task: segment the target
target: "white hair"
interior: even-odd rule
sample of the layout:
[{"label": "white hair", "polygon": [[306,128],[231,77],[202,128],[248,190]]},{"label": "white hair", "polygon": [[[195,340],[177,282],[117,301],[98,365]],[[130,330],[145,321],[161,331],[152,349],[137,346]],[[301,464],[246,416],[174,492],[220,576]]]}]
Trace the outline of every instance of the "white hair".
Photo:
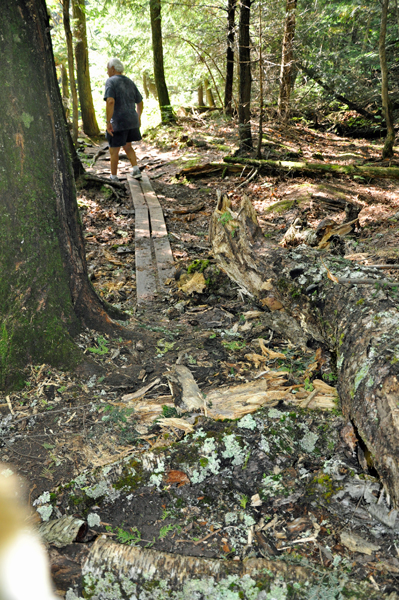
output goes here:
[{"label": "white hair", "polygon": [[110,68],[114,67],[116,71],[122,73],[124,70],[124,66],[122,62],[117,58],[112,58],[108,61],[108,65],[106,65]]}]

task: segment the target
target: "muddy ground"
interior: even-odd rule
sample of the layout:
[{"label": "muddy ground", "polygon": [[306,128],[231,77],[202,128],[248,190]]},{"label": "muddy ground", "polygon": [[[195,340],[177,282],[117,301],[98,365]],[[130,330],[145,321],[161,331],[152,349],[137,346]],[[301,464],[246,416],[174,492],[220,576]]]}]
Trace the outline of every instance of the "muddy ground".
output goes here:
[{"label": "muddy ground", "polygon": [[[237,579],[229,583],[230,598],[326,598],[357,597],[394,598],[399,588],[399,521],[354,430],[344,421],[334,390],[336,375],[334,361],[316,342],[304,349],[276,336],[262,321],[263,307],[247,296],[218,269],[208,244],[208,223],[216,202],[216,189],[228,194],[237,205],[245,192],[252,200],[265,235],[277,244],[291,223],[299,217],[314,227],[328,216],[340,224],[346,216],[333,199],[352,201],[361,206],[358,229],[345,237],[345,257],[367,264],[391,264],[386,276],[398,277],[399,194],[396,181],[341,177],[251,176],[249,169],[233,174],[190,179],[180,173],[183,168],[218,161],[237,150],[238,128],[231,122],[210,115],[183,119],[178,126],[149,132],[137,149],[140,167],[147,173],[163,209],[175,262],[175,275],[154,301],[137,306],[135,294],[134,209],[127,189],[102,184],[81,186],[77,193],[85,232],[89,277],[100,296],[130,314],[125,326],[132,330],[132,340],[113,339],[93,331],[83,331],[76,341],[88,359],[75,373],[63,373],[43,364],[27,368],[25,389],[3,397],[1,407],[2,460],[26,478],[29,500],[35,506],[37,522],[72,514],[88,523],[88,531],[81,541],[51,549],[55,586],[62,597],[82,594],[81,566],[100,533],[119,543],[180,555],[212,558],[242,565],[250,558],[263,558],[279,564],[304,566],[310,575],[307,584],[291,575],[254,577],[254,583],[243,587]],[[382,143],[340,138],[331,133],[316,132],[299,123],[294,127],[271,122],[266,125],[263,151],[266,158],[292,158],[348,164],[379,164]],[[253,413],[248,401],[228,420],[218,419],[208,395],[224,387],[264,381],[274,394],[265,406]],[[187,411],[169,378],[176,361],[189,368],[205,400],[202,411]],[[88,171],[104,177],[110,175],[108,153],[98,153],[107,145],[82,138],[81,153]],[[105,585],[100,592],[92,581],[88,597],[161,597],[159,590],[142,582],[133,595]],[[124,182],[129,163],[121,155],[119,175]],[[201,273],[203,277],[196,292],[186,284]],[[318,403],[309,396],[321,389]],[[219,590],[213,589],[213,597],[227,597]],[[203,589],[198,597],[211,597]],[[397,153],[391,165],[399,162]]]}]

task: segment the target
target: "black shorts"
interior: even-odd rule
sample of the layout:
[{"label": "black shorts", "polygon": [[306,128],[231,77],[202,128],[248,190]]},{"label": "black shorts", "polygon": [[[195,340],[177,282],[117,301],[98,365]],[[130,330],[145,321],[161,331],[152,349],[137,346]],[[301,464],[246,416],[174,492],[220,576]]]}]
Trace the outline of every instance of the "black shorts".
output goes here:
[{"label": "black shorts", "polygon": [[106,137],[110,147],[123,147],[126,143],[131,142],[140,141],[142,138],[139,128],[133,128],[131,129],[118,131],[113,133],[112,137],[107,130]]}]

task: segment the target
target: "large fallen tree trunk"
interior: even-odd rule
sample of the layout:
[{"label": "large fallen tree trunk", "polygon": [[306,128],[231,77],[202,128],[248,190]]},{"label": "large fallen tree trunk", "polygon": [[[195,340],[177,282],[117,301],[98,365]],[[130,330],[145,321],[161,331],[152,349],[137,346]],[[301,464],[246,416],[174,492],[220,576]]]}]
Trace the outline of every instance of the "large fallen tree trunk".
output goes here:
[{"label": "large fallen tree trunk", "polygon": [[333,175],[341,174],[353,176],[361,176],[367,178],[382,178],[399,179],[399,168],[395,167],[382,167],[350,165],[328,164],[288,161],[264,160],[247,158],[243,158],[226,156],[223,161],[230,163],[254,166],[269,172],[284,171],[294,173],[305,173],[309,175],[313,174],[320,175],[324,173],[329,173]]},{"label": "large fallen tree trunk", "polygon": [[338,388],[344,415],[351,420],[370,452],[375,466],[395,507],[399,506],[399,321],[397,302],[398,287],[384,286],[381,272],[303,245],[290,250],[273,246],[264,237],[258,224],[256,214],[248,198],[244,197],[240,210],[236,213],[231,210],[228,197],[219,198],[210,226],[210,238],[215,258],[228,275],[246,292],[256,298],[270,315],[270,326],[281,330],[282,323],[287,337],[303,343],[304,335],[325,344],[337,358]]}]

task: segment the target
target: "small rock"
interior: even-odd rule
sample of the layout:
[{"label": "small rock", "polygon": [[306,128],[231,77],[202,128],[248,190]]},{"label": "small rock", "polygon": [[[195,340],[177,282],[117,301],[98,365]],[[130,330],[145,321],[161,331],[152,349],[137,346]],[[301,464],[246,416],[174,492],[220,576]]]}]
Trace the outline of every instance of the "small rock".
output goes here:
[{"label": "small rock", "polygon": [[143,352],[144,350],[144,344],[142,340],[138,340],[136,343],[136,350],[140,352]]}]

